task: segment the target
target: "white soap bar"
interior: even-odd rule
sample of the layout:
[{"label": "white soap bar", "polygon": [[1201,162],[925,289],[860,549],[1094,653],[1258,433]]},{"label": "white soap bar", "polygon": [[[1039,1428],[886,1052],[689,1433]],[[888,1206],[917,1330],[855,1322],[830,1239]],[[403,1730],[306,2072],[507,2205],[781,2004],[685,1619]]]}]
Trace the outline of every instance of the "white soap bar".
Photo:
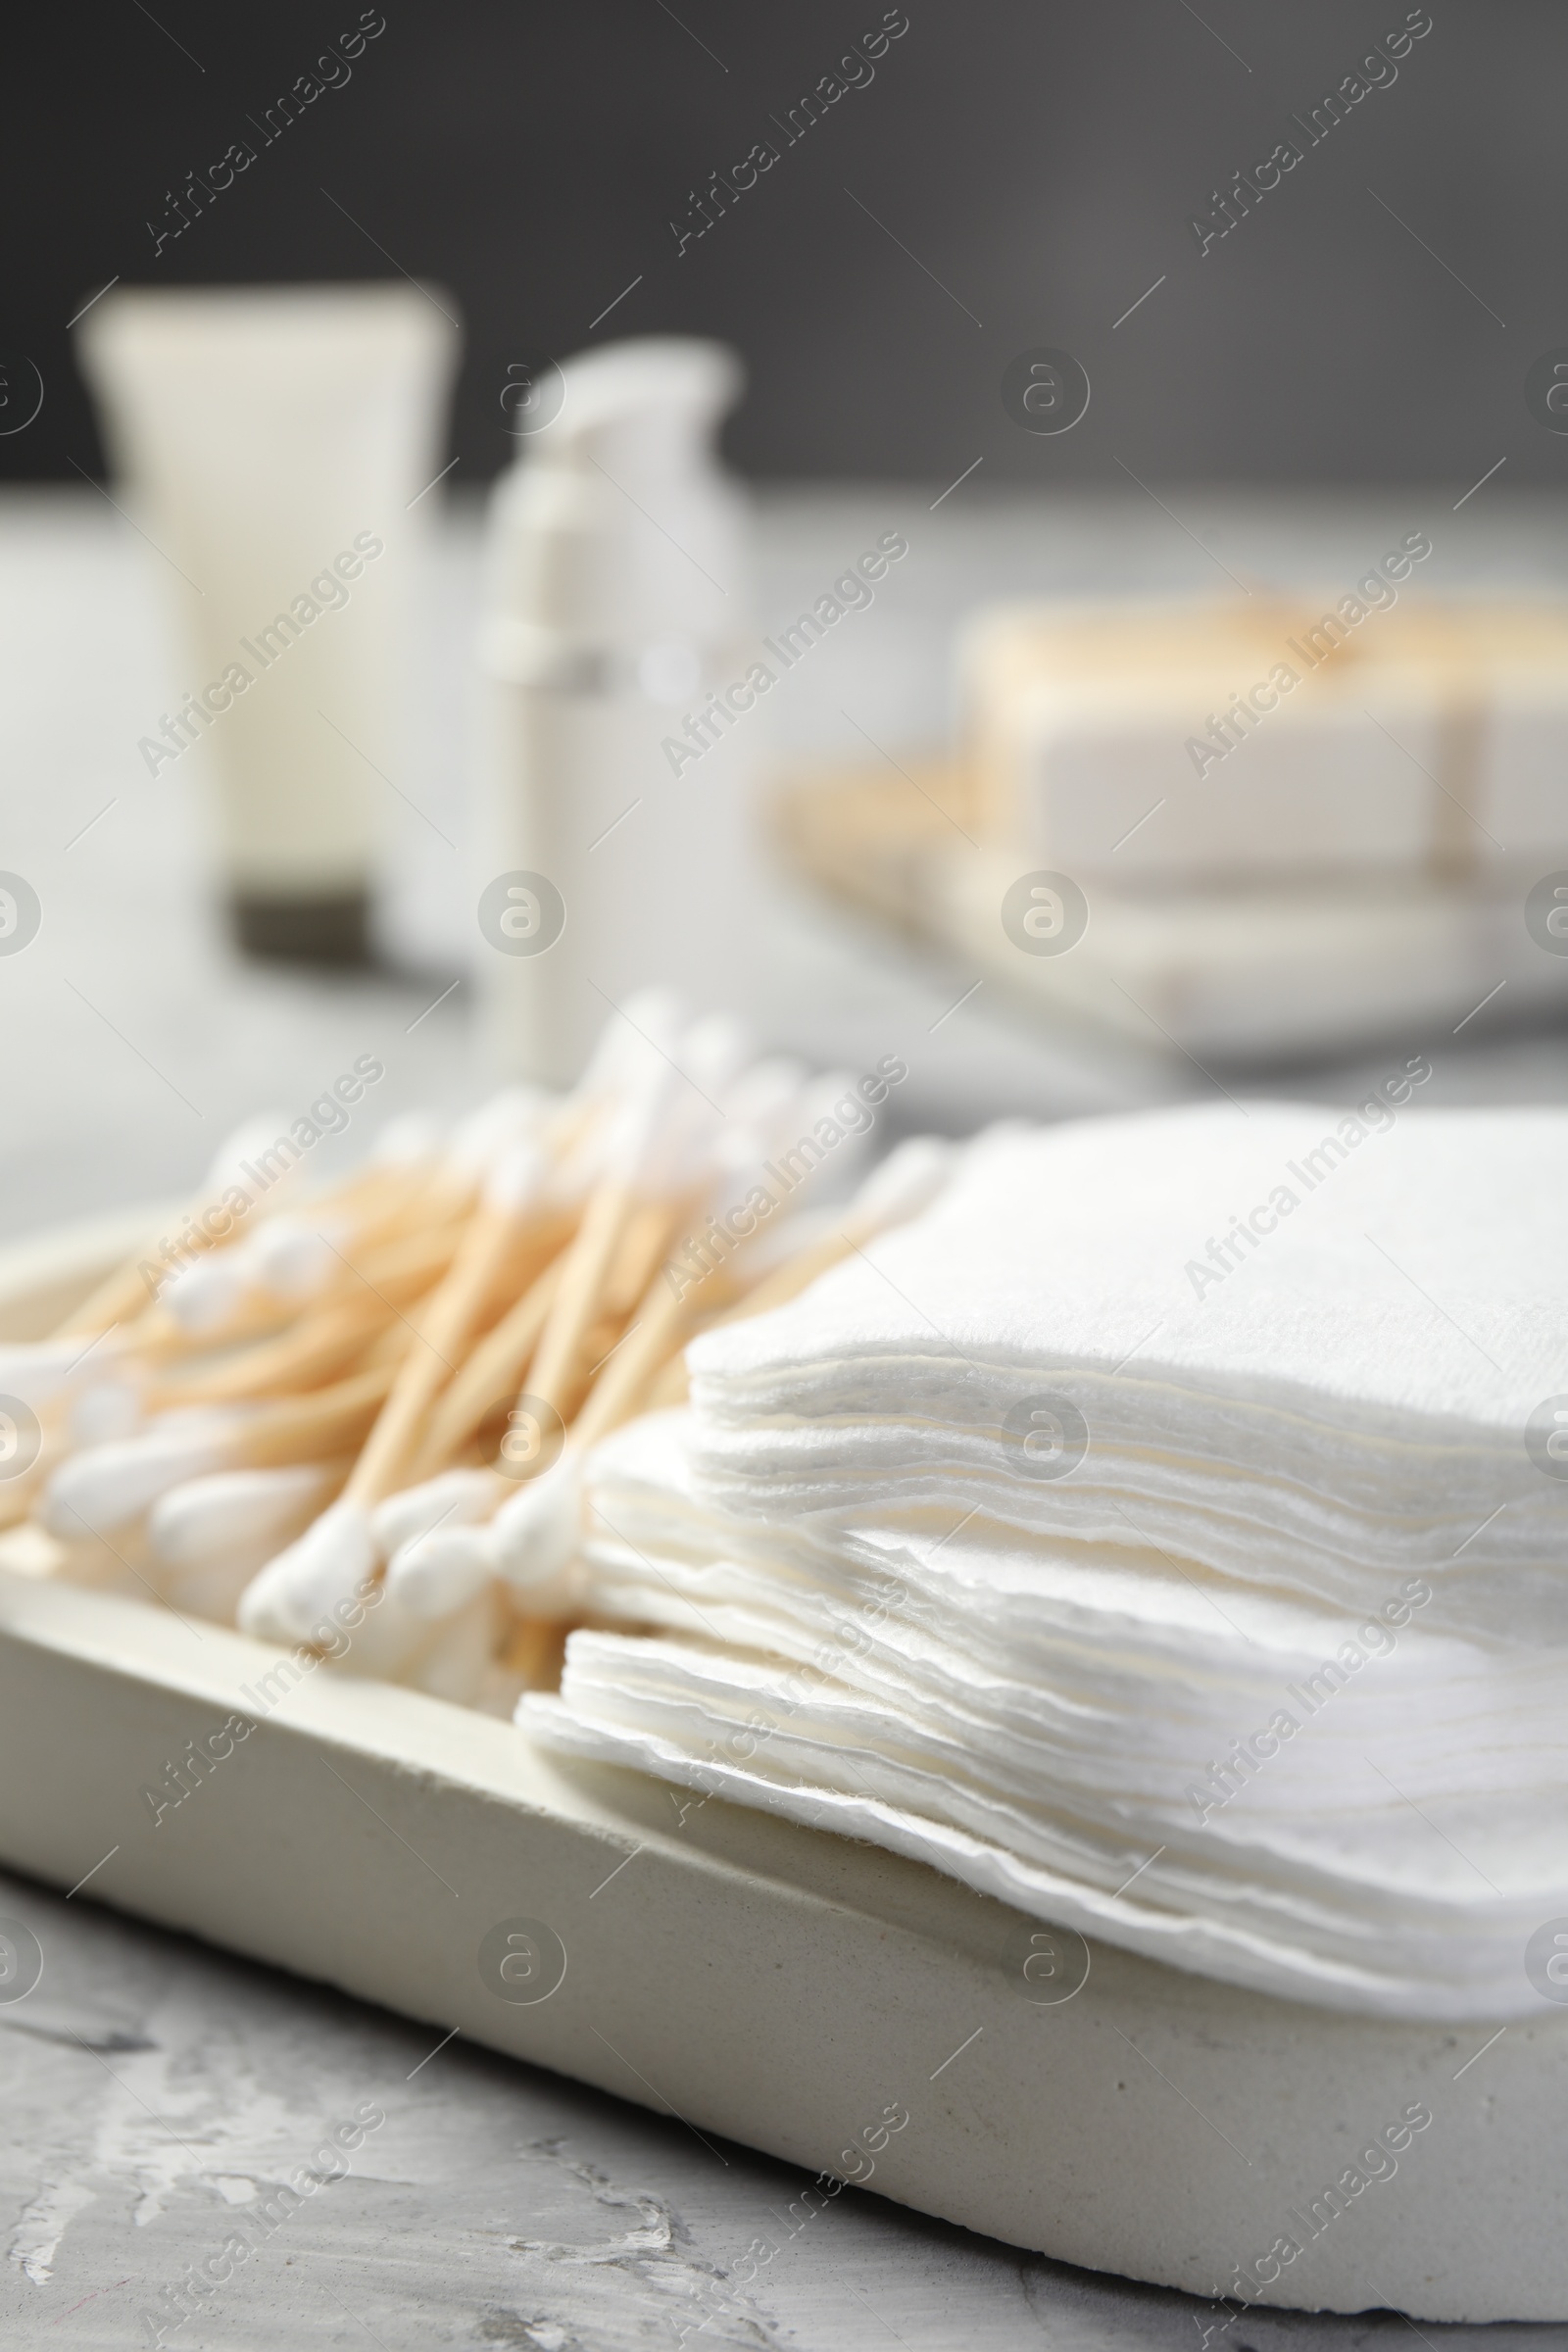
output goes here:
[{"label": "white soap bar", "polygon": [[1543,864],[1568,864],[1568,671],[1556,679],[1543,677],[1512,683],[1506,700],[1500,699],[1486,711],[1478,751],[1478,788],[1471,803],[1477,818],[1475,856],[1485,865],[1497,866],[1510,854],[1517,859],[1521,855]]},{"label": "white soap bar", "polygon": [[1102,681],[1045,680],[1020,692],[1011,710],[1012,838],[1030,860],[1083,877],[1122,882],[1242,881],[1345,869],[1419,870],[1433,852],[1439,719],[1430,698],[1407,676],[1349,693],[1313,678],[1283,690],[1258,680],[1266,704],[1235,716],[1218,682],[1168,673],[1141,679],[1108,698]]},{"label": "white soap bar", "polygon": [[972,829],[1018,858],[1093,881],[1144,890],[1159,886],[1231,887],[1318,876],[1482,877],[1508,856],[1568,860],[1568,612],[1551,604],[1382,604],[1338,617],[1354,600],[1326,597],[1292,603],[1004,607],[977,616],[959,648]]}]

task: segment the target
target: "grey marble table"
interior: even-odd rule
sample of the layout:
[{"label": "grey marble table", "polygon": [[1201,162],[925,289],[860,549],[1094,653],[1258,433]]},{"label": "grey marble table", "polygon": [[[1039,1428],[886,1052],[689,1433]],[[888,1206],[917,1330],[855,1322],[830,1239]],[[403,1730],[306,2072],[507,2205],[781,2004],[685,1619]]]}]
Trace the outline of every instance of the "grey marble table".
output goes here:
[{"label": "grey marble table", "polygon": [[[21,2351],[113,2352],[161,2340],[182,2352],[303,2352],[304,2346],[516,2347],[542,2352],[671,2352],[683,2345],[783,2352],[1394,2352],[1416,2335],[1450,2352],[1562,2352],[1568,2328],[1422,2328],[1386,2313],[1348,2321],[1234,2310],[1052,2264],[855,2190],[820,2211],[798,2203],[808,2180],[775,2161],[455,2038],[433,2046],[429,2030],[103,1910],[0,1875],[0,1913],[25,1922],[47,1951],[46,1975],[26,2001],[0,2008],[0,2341]],[[168,2291],[208,2261],[232,2274],[181,2321]],[[320,2151],[339,2125],[361,2143],[335,2160]],[[303,2166],[319,2176],[314,2193],[279,2195]]]}]

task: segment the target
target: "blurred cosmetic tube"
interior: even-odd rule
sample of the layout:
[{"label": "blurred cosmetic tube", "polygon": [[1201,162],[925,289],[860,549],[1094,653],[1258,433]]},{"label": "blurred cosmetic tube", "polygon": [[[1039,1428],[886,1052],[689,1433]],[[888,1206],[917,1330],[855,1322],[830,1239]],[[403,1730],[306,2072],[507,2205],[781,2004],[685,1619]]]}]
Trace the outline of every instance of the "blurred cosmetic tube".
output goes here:
[{"label": "blurred cosmetic tube", "polygon": [[407,791],[408,734],[403,706],[418,536],[429,509],[418,502],[441,466],[448,398],[462,341],[449,302],[411,284],[126,291],[110,294],[81,323],[83,368],[103,416],[108,447],[179,605],[188,689],[172,710],[148,711],[135,758],[156,778],[190,753],[210,781],[225,893],[239,944],[254,955],[331,963],[364,959],[379,833],[390,787]]},{"label": "blurred cosmetic tube", "polygon": [[478,947],[492,1056],[502,1073],[560,1085],[581,1069],[612,1003],[648,984],[669,984],[700,1003],[741,1003],[752,893],[749,790],[764,722],[744,683],[749,661],[745,501],[714,460],[712,435],[743,387],[740,361],[721,344],[652,337],[510,371],[508,411],[519,453],[492,494],[480,660],[484,680]]}]

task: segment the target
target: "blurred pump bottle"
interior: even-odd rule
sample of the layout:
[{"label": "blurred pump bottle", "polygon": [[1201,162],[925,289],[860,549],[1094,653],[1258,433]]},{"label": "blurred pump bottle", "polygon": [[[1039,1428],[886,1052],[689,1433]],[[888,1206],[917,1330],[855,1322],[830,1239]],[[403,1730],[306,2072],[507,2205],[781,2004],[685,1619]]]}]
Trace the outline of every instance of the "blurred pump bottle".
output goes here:
[{"label": "blurred pump bottle", "polygon": [[560,1085],[577,1075],[612,1005],[647,984],[670,984],[697,1004],[734,1008],[748,999],[748,910],[754,900],[749,800],[762,723],[734,688],[749,666],[744,499],[713,458],[712,435],[743,387],[740,362],[721,344],[652,337],[613,345],[527,376],[513,419],[523,446],[492,495],[480,657],[484,685],[480,969],[492,1059],[503,1073]]}]

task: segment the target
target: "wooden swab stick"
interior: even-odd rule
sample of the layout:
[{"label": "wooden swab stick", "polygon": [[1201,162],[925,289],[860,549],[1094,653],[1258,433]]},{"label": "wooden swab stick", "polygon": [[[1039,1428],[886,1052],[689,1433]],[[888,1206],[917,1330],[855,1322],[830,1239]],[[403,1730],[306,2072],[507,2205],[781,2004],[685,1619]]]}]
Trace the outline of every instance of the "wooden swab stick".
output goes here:
[{"label": "wooden swab stick", "polygon": [[538,1221],[535,1207],[547,1170],[542,1153],[533,1145],[512,1153],[494,1174],[455,1254],[445,1279],[424,1304],[418,1320],[418,1344],[410,1348],[363,1452],[345,1486],[343,1502],[369,1506],[406,1483],[418,1426],[464,1353],[508,1258],[514,1255],[529,1221]]},{"label": "wooden swab stick", "polygon": [[[710,1317],[703,1328],[715,1329],[788,1304],[820,1277],[884,1231],[918,1214],[934,1199],[951,1174],[953,1148],[941,1139],[921,1137],[902,1143],[867,1178],[837,1227],[821,1234],[760,1279],[740,1298]],[[653,1411],[683,1402],[689,1393],[683,1354],[666,1363],[647,1394],[646,1408]],[[745,1257],[742,1251],[735,1272],[744,1277]]]},{"label": "wooden swab stick", "polygon": [[597,1313],[610,1265],[638,1202],[630,1182],[624,1176],[613,1175],[601,1182],[592,1195],[574,1240],[566,1251],[543,1330],[525,1378],[525,1391],[564,1417],[589,1327]]},{"label": "wooden swab stick", "polygon": [[679,1348],[699,1310],[699,1297],[715,1277],[705,1277],[679,1298],[661,1273],[655,1277],[624,1339],[607,1361],[570,1427],[570,1443],[574,1449],[585,1450],[635,1411],[647,1386]]},{"label": "wooden swab stick", "polygon": [[[573,1400],[589,1335],[604,1308],[608,1286],[643,1209],[667,1204],[664,1234],[690,1182],[689,1171],[664,1165],[685,1141],[680,1120],[671,1115],[676,1086],[688,1083],[683,1070],[666,1055],[660,1066],[646,1064],[608,1140],[603,1172],[591,1196],[564,1269],[559,1289],[524,1385],[531,1411],[541,1402],[564,1421]],[[648,1261],[654,1218],[641,1227],[637,1248]],[[662,1237],[652,1245],[654,1255],[663,1245]]]},{"label": "wooden swab stick", "polygon": [[475,1348],[434,1406],[411,1467],[410,1484],[421,1482],[452,1461],[503,1396],[515,1391],[544,1328],[563,1276],[565,1254],[556,1255],[514,1304]]},{"label": "wooden swab stick", "polygon": [[410,1235],[343,1267],[341,1281],[323,1303],[315,1303],[288,1328],[251,1348],[164,1380],[153,1392],[159,1404],[214,1401],[309,1387],[343,1368],[372,1336],[396,1321],[402,1307],[425,1297],[452,1264],[461,1229],[450,1225],[433,1232]]},{"label": "wooden swab stick", "polygon": [[204,1401],[234,1400],[314,1389],[343,1371],[391,1318],[385,1305],[369,1293],[339,1301],[327,1310],[301,1319],[294,1327],[186,1377],[157,1382],[147,1399],[154,1410]]},{"label": "wooden swab stick", "polygon": [[[248,1284],[240,1274],[233,1283],[234,1298],[211,1322],[199,1317],[194,1324],[162,1300],[148,1305],[123,1331],[116,1352],[134,1356],[145,1365],[181,1358],[197,1363],[218,1349],[229,1349],[242,1343],[270,1341],[304,1328],[304,1319],[314,1312],[328,1312],[337,1299],[366,1289],[387,1292],[394,1302],[418,1297],[447,1265],[461,1227],[449,1221],[435,1227],[429,1223],[366,1244],[357,1230],[353,1238],[354,1257],[327,1241],[328,1279],[297,1302]],[[196,1263],[204,1270],[242,1256],[239,1248],[213,1251]],[[243,1390],[231,1385],[223,1393],[242,1395]]]},{"label": "wooden swab stick", "polygon": [[[683,1075],[672,1059],[658,1049],[661,1068],[649,1060],[644,1037],[630,1093],[614,1119],[601,1162],[601,1172],[573,1238],[567,1247],[526,1376],[527,1410],[564,1415],[574,1398],[583,1352],[602,1316],[605,1288],[644,1194],[673,1191],[645,1181],[657,1148],[668,1149],[672,1085]],[[368,1507],[400,1489],[410,1461],[413,1417],[400,1413],[401,1396],[396,1393],[342,1496],[315,1530],[266,1569],[245,1596],[240,1621],[256,1631],[287,1629],[346,1579],[362,1577],[377,1559]],[[419,1411],[433,1403],[439,1384],[428,1381]],[[403,1377],[411,1393],[416,1383],[412,1357]]]},{"label": "wooden swab stick", "polygon": [[[189,1233],[182,1247],[193,1257],[235,1246],[232,1212],[228,1232],[215,1238],[201,1223],[204,1214],[223,1205],[224,1191],[233,1188],[249,1193],[249,1185],[240,1183],[240,1165],[246,1157],[267,1152],[275,1141],[278,1121],[248,1121],[221,1148],[202,1189],[174,1221],[173,1231]],[[62,1322],[54,1336],[87,1338],[137,1319],[149,1305],[149,1293],[143,1267],[157,1259],[159,1241],[150,1238],[141,1250],[115,1270]],[[392,1167],[372,1167],[355,1174],[312,1203],[315,1215],[352,1211],[361,1204],[387,1210],[415,1194],[423,1172]],[[270,1215],[265,1196],[253,1201],[249,1217]],[[243,1239],[250,1228],[242,1222],[238,1238]]]},{"label": "wooden swab stick", "polygon": [[692,1207],[691,1201],[654,1200],[646,1201],[630,1218],[607,1277],[602,1301],[606,1313],[625,1318],[642,1298],[667,1248],[672,1235]]},{"label": "wooden swab stick", "polygon": [[370,1424],[396,1374],[392,1366],[368,1370],[328,1390],[255,1409],[219,1407],[162,1418],[133,1438],[87,1447],[55,1465],[40,1500],[38,1516],[50,1533],[68,1542],[130,1526],[172,1486],[220,1469],[281,1466],[328,1458],[356,1445]]},{"label": "wooden swab stick", "polygon": [[373,1367],[302,1396],[263,1405],[236,1435],[230,1457],[232,1466],[268,1467],[326,1459],[351,1447],[370,1427],[396,1378],[396,1366],[389,1363]]},{"label": "wooden swab stick", "polygon": [[419,1309],[416,1340],[406,1349],[343,1493],[305,1534],[267,1564],[242,1595],[238,1614],[242,1629],[272,1640],[304,1640],[325,1611],[373,1577],[377,1563],[370,1524],[370,1507],[405,1484],[417,1427],[490,1306],[499,1278],[531,1229],[542,1223],[538,1203],[549,1166],[541,1150],[531,1145],[513,1147],[493,1172],[444,1279]]}]

